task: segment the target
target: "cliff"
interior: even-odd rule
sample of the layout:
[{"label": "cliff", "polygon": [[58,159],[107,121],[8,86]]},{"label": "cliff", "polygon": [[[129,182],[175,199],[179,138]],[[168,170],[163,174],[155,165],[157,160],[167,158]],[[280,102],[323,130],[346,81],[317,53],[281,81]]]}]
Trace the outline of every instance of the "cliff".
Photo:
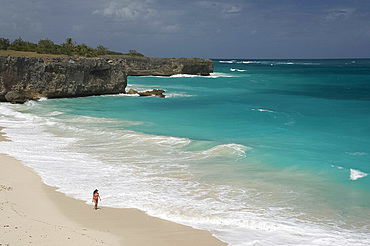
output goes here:
[{"label": "cliff", "polygon": [[125,93],[125,89],[127,84],[127,76],[169,76],[177,74],[188,74],[209,75],[213,70],[213,62],[207,59],[177,58],[155,58],[122,56],[90,58],[72,57],[20,57],[5,55],[0,56],[0,101],[6,101],[20,103],[30,99],[37,99],[43,97],[53,98],[70,97],[76,97],[96,95]]},{"label": "cliff", "polygon": [[123,63],[129,76],[169,76],[177,74],[186,74],[201,75],[206,76],[213,72],[213,63],[210,59],[187,58],[161,58],[139,57],[127,57],[123,59]]}]

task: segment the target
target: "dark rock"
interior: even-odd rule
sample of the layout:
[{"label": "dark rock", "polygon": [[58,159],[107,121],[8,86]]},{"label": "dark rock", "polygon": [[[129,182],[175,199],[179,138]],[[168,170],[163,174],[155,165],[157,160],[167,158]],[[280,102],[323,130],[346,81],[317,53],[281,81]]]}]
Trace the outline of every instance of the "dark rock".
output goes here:
[{"label": "dark rock", "polygon": [[11,91],[9,92],[7,92],[5,96],[5,99],[10,102],[15,103],[23,103],[27,101],[28,100],[26,96],[23,92]]},{"label": "dark rock", "polygon": [[152,89],[154,90],[143,92],[142,92],[137,93],[141,96],[157,96],[163,98],[166,96],[162,93],[166,92],[164,90]]},{"label": "dark rock", "polygon": [[131,88],[128,92],[125,93],[127,94],[137,94],[139,93],[135,90]]}]

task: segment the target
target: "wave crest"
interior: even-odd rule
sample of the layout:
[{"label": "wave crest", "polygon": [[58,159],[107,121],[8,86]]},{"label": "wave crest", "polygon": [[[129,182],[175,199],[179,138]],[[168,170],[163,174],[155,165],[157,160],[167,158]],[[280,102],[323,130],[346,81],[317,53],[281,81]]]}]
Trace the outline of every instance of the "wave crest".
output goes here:
[{"label": "wave crest", "polygon": [[360,170],[350,169],[350,180],[356,181],[355,180],[368,176],[367,175],[369,174],[359,171]]}]

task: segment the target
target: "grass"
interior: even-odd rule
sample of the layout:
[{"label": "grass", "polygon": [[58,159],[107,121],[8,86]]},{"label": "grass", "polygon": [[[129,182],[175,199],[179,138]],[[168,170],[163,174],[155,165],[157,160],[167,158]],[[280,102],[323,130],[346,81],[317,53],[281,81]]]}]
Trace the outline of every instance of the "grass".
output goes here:
[{"label": "grass", "polygon": [[39,54],[35,52],[26,52],[22,51],[6,50],[0,50],[0,55],[8,55],[16,57],[44,57],[55,58],[68,57],[67,55],[63,55],[47,54]]},{"label": "grass", "polygon": [[[0,56],[7,55],[9,55],[15,57],[30,57],[49,58],[56,58],[75,57],[86,57],[84,56],[76,56],[78,55],[71,56],[60,54],[40,54],[36,52],[17,51],[11,50],[0,50]],[[121,54],[117,53],[117,54],[100,55],[97,57],[121,57],[125,55]]]}]

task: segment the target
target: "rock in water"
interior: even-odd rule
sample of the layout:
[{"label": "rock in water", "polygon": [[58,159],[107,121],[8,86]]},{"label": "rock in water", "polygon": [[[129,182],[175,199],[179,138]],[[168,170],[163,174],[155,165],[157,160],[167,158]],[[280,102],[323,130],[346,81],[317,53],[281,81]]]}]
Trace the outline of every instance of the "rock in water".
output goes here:
[{"label": "rock in water", "polygon": [[128,92],[125,93],[127,94],[137,94],[139,93],[135,90],[131,88]]},{"label": "rock in water", "polygon": [[5,99],[10,102],[15,103],[24,103],[28,100],[24,93],[22,92],[12,91],[5,93]]},{"label": "rock in water", "polygon": [[144,92],[139,92],[138,94],[141,96],[159,96],[157,97],[165,98],[165,95],[162,93],[166,92],[164,90],[154,89],[153,90]]}]

